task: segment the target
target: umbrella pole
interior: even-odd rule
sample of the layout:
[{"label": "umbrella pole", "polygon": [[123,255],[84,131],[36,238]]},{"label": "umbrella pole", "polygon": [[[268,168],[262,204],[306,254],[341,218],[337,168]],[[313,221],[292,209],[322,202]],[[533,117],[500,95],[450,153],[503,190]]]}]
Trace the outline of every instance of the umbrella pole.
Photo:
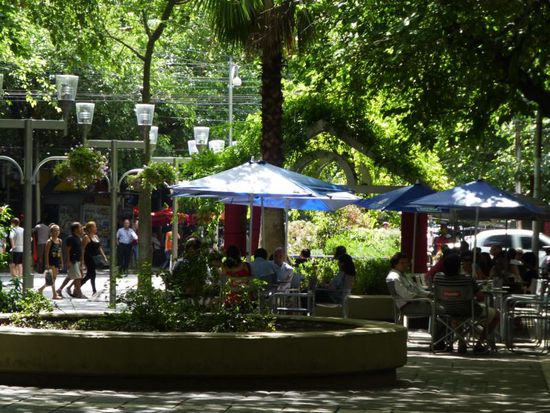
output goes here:
[{"label": "umbrella pole", "polygon": [[249,233],[247,239],[247,262],[251,263],[251,248],[252,244],[253,226],[253,197],[251,196],[249,200],[250,221],[249,222]]},{"label": "umbrella pole", "polygon": [[472,277],[476,278],[475,277],[476,269],[477,253],[476,255],[477,241],[477,236],[479,221],[479,207],[476,207],[475,214],[474,238],[473,248],[472,249],[473,253],[472,272]]},{"label": "umbrella pole", "polygon": [[264,204],[264,199],[265,198],[261,197],[261,237],[260,239],[261,243],[261,247],[264,248],[265,244],[264,238],[265,236],[265,219],[264,215],[265,211]]},{"label": "umbrella pole", "polygon": [[284,242],[285,248],[285,252],[288,259],[288,223],[289,225],[288,216],[288,207],[289,201],[287,200],[289,199],[285,200],[285,207],[284,211],[285,215],[285,230],[284,228],[285,234],[285,238]]},{"label": "umbrella pole", "polygon": [[412,273],[415,273],[415,266],[416,246],[416,242],[417,222],[417,213],[415,210],[414,214],[413,233],[412,252],[411,265],[411,269]]}]

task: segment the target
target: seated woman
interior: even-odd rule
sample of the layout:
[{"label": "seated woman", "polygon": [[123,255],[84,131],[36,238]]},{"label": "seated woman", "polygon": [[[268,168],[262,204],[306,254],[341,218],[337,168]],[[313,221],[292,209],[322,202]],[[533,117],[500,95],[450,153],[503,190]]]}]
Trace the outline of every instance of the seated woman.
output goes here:
[{"label": "seated woman", "polygon": [[335,303],[342,304],[345,297],[350,293],[355,281],[356,272],[352,257],[346,253],[338,257],[338,262],[339,270],[335,277],[327,284],[323,287],[316,289],[315,295],[316,299],[316,302],[325,303]]},{"label": "seated woman", "polygon": [[231,287],[240,284],[246,284],[250,281],[251,275],[251,268],[249,263],[243,261],[238,246],[232,245],[227,248],[226,257],[222,266],[222,273],[227,279]]}]

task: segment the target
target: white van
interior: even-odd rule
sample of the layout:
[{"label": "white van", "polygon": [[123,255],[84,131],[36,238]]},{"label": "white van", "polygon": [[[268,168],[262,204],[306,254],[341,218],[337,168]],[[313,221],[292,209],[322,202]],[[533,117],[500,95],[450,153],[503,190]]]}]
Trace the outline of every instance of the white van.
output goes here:
[{"label": "white van", "polygon": [[[482,252],[489,252],[491,245],[501,245],[505,249],[512,248],[517,249],[521,249],[525,252],[530,252],[532,248],[532,238],[533,234],[532,230],[516,229],[497,229],[482,231],[477,234],[477,247],[480,247]],[[541,233],[539,235],[539,263],[542,264],[546,254],[543,247],[550,246],[550,237]],[[465,237],[465,241],[469,243],[471,249],[473,246],[473,236]]]}]

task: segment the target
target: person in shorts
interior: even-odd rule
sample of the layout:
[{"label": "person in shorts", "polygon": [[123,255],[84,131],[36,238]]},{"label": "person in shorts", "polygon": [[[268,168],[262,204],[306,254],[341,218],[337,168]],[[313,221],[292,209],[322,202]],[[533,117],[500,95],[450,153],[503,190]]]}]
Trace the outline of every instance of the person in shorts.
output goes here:
[{"label": "person in shorts", "polygon": [[11,247],[11,253],[10,268],[12,277],[22,278],[23,274],[23,253],[24,243],[23,238],[24,230],[19,226],[20,222],[18,218],[13,218],[11,221],[12,227],[9,234],[10,241]]},{"label": "person in shorts", "polygon": [[72,279],[74,282],[74,289],[72,295],[69,289],[66,290],[67,294],[75,298],[86,298],[81,291],[81,284],[83,263],[81,262],[82,250],[82,243],[81,239],[82,233],[82,225],[78,222],[73,222],[71,225],[71,235],[66,240],[66,248],[68,260],[67,265],[67,276],[64,280],[61,286],[57,291],[57,295],[62,296],[63,289]]}]

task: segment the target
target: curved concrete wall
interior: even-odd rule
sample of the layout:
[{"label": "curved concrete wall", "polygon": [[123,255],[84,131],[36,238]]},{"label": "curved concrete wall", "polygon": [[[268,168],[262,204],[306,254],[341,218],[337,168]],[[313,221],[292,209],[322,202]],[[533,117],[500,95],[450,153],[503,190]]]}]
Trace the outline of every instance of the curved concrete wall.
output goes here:
[{"label": "curved concrete wall", "polygon": [[[229,376],[254,377],[303,376],[360,373],[382,370],[392,370],[406,364],[406,330],[402,326],[381,322],[334,319],[333,322],[352,325],[351,329],[322,332],[274,333],[141,333],[45,330],[0,327],[0,374],[40,373],[70,375],[194,377],[224,377]],[[332,321],[324,318],[289,317],[295,319]]]}]

